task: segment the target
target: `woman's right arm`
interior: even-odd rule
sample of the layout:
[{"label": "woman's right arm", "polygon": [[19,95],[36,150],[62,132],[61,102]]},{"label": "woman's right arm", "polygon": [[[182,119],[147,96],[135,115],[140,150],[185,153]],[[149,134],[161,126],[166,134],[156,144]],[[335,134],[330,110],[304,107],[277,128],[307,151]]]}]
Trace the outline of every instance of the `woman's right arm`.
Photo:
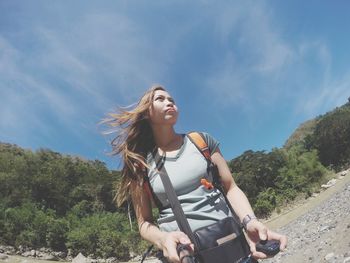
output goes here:
[{"label": "woman's right arm", "polygon": [[131,192],[132,200],[138,224],[140,234],[142,238],[152,243],[162,250],[165,257],[166,257],[172,262],[179,262],[179,257],[176,250],[176,247],[179,242],[186,245],[191,243],[187,235],[182,232],[178,231],[174,232],[163,232],[153,223],[152,208],[151,201],[149,196],[145,190],[136,182],[131,182]]}]

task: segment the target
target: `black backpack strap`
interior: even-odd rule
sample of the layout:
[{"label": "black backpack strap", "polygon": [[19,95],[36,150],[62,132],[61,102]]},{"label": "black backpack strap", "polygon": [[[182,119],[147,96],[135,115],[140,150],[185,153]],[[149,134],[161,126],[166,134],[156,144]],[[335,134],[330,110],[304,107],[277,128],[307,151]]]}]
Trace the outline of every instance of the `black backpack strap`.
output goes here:
[{"label": "black backpack strap", "polygon": [[172,185],[171,181],[165,168],[164,166],[161,173],[162,173],[160,177],[162,181],[169,202],[171,206],[173,212],[175,216],[175,218],[180,230],[186,234],[194,245],[196,251],[199,247],[199,245],[197,240],[191,229],[187,219],[185,215],[176,193]]}]

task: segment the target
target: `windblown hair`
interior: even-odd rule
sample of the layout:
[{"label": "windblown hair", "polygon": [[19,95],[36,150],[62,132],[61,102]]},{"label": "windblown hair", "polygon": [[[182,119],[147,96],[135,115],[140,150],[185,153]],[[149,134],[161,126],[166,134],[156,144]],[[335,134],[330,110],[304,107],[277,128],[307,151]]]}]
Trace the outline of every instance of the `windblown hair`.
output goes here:
[{"label": "windblown hair", "polygon": [[154,85],[145,93],[133,109],[127,110],[120,107],[117,113],[108,113],[109,117],[101,122],[115,128],[109,132],[112,133],[116,132],[117,136],[111,141],[112,149],[111,155],[119,155],[122,157],[123,165],[121,173],[122,178],[118,188],[115,199],[119,207],[130,197],[130,185],[133,180],[137,181],[140,185],[143,183],[143,175],[146,167],[148,167],[146,160],[147,154],[154,149],[155,145],[153,134],[148,118],[149,109],[152,104],[154,94],[156,90],[166,90],[161,85]]}]

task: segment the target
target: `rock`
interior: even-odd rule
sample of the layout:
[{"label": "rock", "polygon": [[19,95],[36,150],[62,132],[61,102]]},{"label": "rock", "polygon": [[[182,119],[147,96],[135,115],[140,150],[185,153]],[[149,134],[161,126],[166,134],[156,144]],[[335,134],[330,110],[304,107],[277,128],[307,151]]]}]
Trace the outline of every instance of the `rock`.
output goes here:
[{"label": "rock", "polygon": [[332,251],[332,253],[327,254],[324,259],[328,262],[334,258],[335,256],[335,255]]},{"label": "rock", "polygon": [[114,263],[118,262],[118,259],[113,257],[109,258],[106,260],[106,263]]},{"label": "rock", "polygon": [[344,259],[343,263],[350,263],[350,257],[348,257]]},{"label": "rock", "polygon": [[341,175],[342,177],[347,175],[348,171],[346,170],[347,171],[343,171],[340,173],[340,177]]},{"label": "rock", "polygon": [[67,253],[65,252],[51,252],[51,255],[56,256],[54,257],[59,258],[63,259],[67,257]]},{"label": "rock", "polygon": [[31,255],[31,251],[26,251],[21,254],[23,257],[30,257]]},{"label": "rock", "polygon": [[81,253],[79,253],[72,261],[72,263],[92,263],[90,262],[92,261],[87,258]]},{"label": "rock", "polygon": [[148,263],[162,263],[162,261],[154,257],[151,257],[147,259],[143,262]]},{"label": "rock", "polygon": [[324,184],[320,186],[325,189],[326,189],[331,187],[335,185],[337,180],[335,179],[331,179],[331,180],[326,183],[328,184]]},{"label": "rock", "polygon": [[133,256],[130,261],[135,262],[141,262],[142,258],[142,256],[141,255],[137,255],[135,256],[134,254],[134,258]]},{"label": "rock", "polygon": [[56,261],[59,259],[55,256],[50,254],[43,254],[43,257],[42,255],[41,259],[49,261]]},{"label": "rock", "polygon": [[330,229],[330,227],[328,226],[324,226],[320,228],[319,231],[319,232],[323,232]]},{"label": "rock", "polygon": [[15,248],[11,246],[0,246],[0,253],[3,253],[9,255],[14,255],[16,252]]},{"label": "rock", "polygon": [[4,260],[8,259],[8,256],[4,254],[0,254],[0,260]]},{"label": "rock", "polygon": [[38,250],[41,252],[46,253],[50,253],[51,251],[51,249],[43,247]]}]

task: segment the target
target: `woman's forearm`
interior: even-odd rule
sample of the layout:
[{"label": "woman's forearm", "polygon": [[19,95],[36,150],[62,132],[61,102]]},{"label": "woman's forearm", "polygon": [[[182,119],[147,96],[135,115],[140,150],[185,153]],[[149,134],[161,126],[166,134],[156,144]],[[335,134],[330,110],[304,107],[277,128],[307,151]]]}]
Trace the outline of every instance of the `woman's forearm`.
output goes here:
[{"label": "woman's forearm", "polygon": [[162,249],[162,244],[164,237],[165,233],[160,230],[157,226],[152,223],[145,221],[139,227],[139,231],[142,238],[150,242],[155,245],[160,249]]},{"label": "woman's forearm", "polygon": [[230,188],[227,192],[227,197],[231,205],[236,213],[240,219],[242,221],[245,216],[248,215],[253,215],[254,213],[248,199],[241,189],[235,184],[230,187]]}]

